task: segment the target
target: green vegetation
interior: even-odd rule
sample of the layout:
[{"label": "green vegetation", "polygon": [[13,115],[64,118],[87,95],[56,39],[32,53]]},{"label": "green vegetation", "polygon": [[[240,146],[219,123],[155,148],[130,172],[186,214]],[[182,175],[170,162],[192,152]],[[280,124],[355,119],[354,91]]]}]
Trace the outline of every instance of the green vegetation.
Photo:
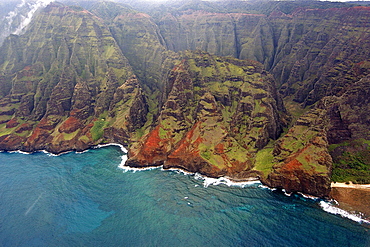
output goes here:
[{"label": "green vegetation", "polygon": [[208,149],[205,150],[199,154],[203,157],[203,158],[209,161],[210,161],[211,157],[211,151]]},{"label": "green vegetation", "polygon": [[13,128],[6,128],[6,124],[1,124],[0,127],[0,136],[8,135],[12,133],[16,128],[17,127]]},{"label": "green vegetation", "polygon": [[[359,139],[358,140],[348,141],[344,142],[340,144],[334,144],[330,146],[331,153],[333,156],[333,161],[332,180],[336,182],[345,182],[352,181],[353,183],[370,184],[370,151],[369,140]],[[344,150],[342,152],[339,150]]]},{"label": "green vegetation", "polygon": [[162,140],[163,139],[167,138],[167,133],[161,126],[159,129],[159,136]]},{"label": "green vegetation", "polygon": [[101,139],[104,133],[104,128],[107,122],[105,120],[101,119],[94,122],[94,126],[91,129],[91,133],[93,141],[97,141],[97,140]]},{"label": "green vegetation", "polygon": [[255,161],[255,165],[254,170],[260,171],[263,173],[264,177],[267,177],[268,174],[272,172],[272,168],[274,164],[273,159],[274,157],[272,153],[273,149],[272,147],[267,147],[263,149],[258,151],[256,154]]},{"label": "green vegetation", "polygon": [[71,140],[78,134],[79,130],[77,130],[71,133],[63,133],[64,140]]},{"label": "green vegetation", "polygon": [[89,138],[85,135],[82,136],[78,139],[86,143],[89,142]]},{"label": "green vegetation", "polygon": [[370,171],[368,170],[347,169],[344,169],[338,168],[334,165],[331,178],[333,182],[345,182],[352,181],[353,183],[364,184],[370,184]]}]

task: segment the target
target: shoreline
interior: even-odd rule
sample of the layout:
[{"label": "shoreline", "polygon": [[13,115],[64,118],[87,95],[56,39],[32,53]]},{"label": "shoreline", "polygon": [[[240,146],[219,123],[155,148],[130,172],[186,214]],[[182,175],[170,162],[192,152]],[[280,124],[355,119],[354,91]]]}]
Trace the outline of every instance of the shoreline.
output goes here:
[{"label": "shoreline", "polygon": [[331,183],[331,188],[346,188],[357,189],[370,190],[370,184],[355,184],[350,181],[348,183],[334,182]]},{"label": "shoreline", "polygon": [[87,152],[92,149],[103,148],[103,147],[114,146],[118,146],[124,154],[125,155],[127,156],[128,151],[122,144],[116,143],[108,143],[104,144],[98,144],[90,146],[87,148],[83,150],[79,150],[73,149],[65,151],[59,152],[52,152],[44,149],[29,151],[24,151],[20,149],[16,150],[5,150],[7,149],[0,150],[0,152],[9,153],[17,153],[29,155],[29,154],[38,153],[43,153],[48,155],[49,156],[59,156],[70,153],[74,152],[77,154],[81,154]]},{"label": "shoreline", "polygon": [[336,203],[335,207],[350,213],[350,214],[355,215],[362,219],[362,220],[368,224],[370,224],[370,207],[367,205],[370,205],[370,184],[353,184],[352,182],[342,183],[334,183],[334,182],[330,184],[332,190],[330,196]]},{"label": "shoreline", "polygon": [[[330,197],[336,202],[333,206],[319,204],[322,209],[332,214],[338,214],[346,218],[362,223],[370,224],[370,208],[366,207],[370,204],[370,184],[354,184],[351,182],[347,183],[333,182],[331,184],[332,191]],[[77,154],[81,154],[90,150],[110,146],[118,146],[123,153],[121,162],[117,167],[125,172],[131,171],[132,172],[159,169],[163,171],[173,171],[187,175],[192,175],[197,180],[203,180],[203,186],[216,185],[223,184],[227,186],[234,186],[243,188],[251,186],[253,184],[258,184],[259,187],[270,189],[272,191],[277,190],[275,189],[263,184],[257,177],[253,177],[242,179],[236,179],[229,177],[224,177],[212,178],[202,174],[190,172],[180,168],[170,168],[164,169],[163,166],[137,167],[131,167],[125,165],[128,158],[128,151],[122,144],[114,143],[109,143],[105,144],[100,144],[92,146],[82,151],[72,150],[56,154],[45,150],[39,150],[31,152],[26,152],[19,150],[6,151],[2,150],[1,152],[17,153],[26,154],[31,154],[37,152],[41,152],[51,156],[59,156],[67,153],[74,152]],[[316,200],[320,198],[298,192],[296,193],[301,196],[312,200]],[[284,194],[291,197],[292,193],[287,193],[283,190]],[[330,207],[338,208],[336,209],[330,209]],[[338,210],[342,210],[344,212],[339,212]]]}]

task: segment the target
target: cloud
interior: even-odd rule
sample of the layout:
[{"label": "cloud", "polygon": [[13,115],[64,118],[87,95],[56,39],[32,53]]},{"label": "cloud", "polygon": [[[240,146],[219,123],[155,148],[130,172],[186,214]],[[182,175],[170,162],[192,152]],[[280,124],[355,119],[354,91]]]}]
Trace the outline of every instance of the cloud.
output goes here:
[{"label": "cloud", "polygon": [[31,1],[21,0],[23,1],[19,4],[17,6],[18,9],[23,7],[27,4],[29,8],[29,12],[26,15],[22,16],[22,20],[20,24],[17,28],[13,33],[14,34],[20,34],[25,27],[28,26],[32,19],[32,18],[37,10],[40,8],[45,7],[49,4],[55,0],[41,0]]}]

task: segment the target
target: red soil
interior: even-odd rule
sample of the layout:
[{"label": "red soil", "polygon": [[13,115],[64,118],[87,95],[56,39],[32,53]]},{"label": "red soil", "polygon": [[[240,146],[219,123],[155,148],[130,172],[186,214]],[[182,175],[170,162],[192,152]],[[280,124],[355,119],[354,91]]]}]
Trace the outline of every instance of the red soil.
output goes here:
[{"label": "red soil", "polygon": [[15,132],[18,133],[20,133],[24,131],[32,130],[33,126],[27,123],[24,123],[22,124],[17,128]]},{"label": "red soil", "polygon": [[7,122],[6,127],[7,128],[13,128],[17,126],[18,125],[20,124],[18,123],[16,118],[13,118]]},{"label": "red soil", "polygon": [[40,138],[40,137],[44,132],[45,134],[45,130],[42,129],[38,127],[36,127],[34,131],[33,131],[31,136],[28,138],[27,142],[32,143],[33,143]]},{"label": "red soil", "polygon": [[82,127],[82,125],[80,121],[76,118],[72,116],[71,116],[60,126],[59,131],[62,132],[67,133],[71,133]]},{"label": "red soil", "polygon": [[294,159],[292,160],[286,164],[283,165],[282,169],[289,171],[293,171],[296,170],[301,169],[302,165],[303,167],[302,163],[301,163],[296,159]]}]

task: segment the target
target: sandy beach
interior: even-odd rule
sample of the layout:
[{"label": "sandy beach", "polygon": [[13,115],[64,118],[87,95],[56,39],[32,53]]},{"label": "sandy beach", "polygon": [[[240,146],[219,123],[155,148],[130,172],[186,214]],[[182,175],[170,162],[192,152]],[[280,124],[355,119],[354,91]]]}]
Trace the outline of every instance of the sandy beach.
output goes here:
[{"label": "sandy beach", "polygon": [[354,184],[351,182],[346,183],[332,182],[331,185],[332,188],[346,188],[361,189],[365,189],[370,190],[370,184]]},{"label": "sandy beach", "polygon": [[349,212],[355,213],[357,214],[361,213],[365,219],[370,220],[370,184],[354,184],[350,182],[349,184],[343,183],[332,183],[331,185],[332,189],[331,193],[331,197],[339,203],[338,207]]}]

